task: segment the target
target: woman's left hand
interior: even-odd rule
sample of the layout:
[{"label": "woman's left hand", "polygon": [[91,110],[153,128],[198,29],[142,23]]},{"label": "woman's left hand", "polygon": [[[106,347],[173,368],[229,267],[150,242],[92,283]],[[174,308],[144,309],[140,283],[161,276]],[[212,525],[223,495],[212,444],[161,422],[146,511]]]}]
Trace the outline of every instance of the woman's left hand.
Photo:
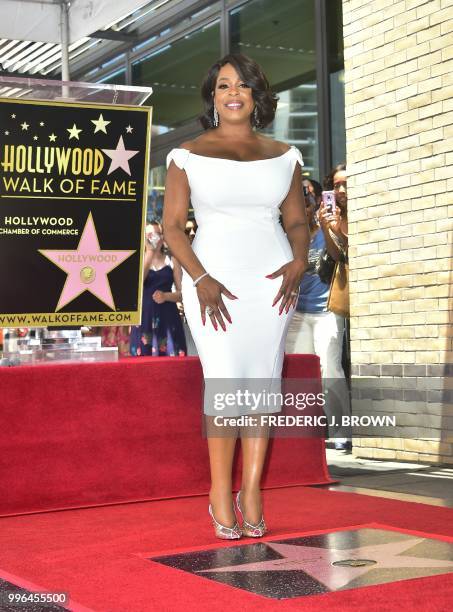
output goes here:
[{"label": "woman's left hand", "polygon": [[291,306],[296,307],[298,298],[301,280],[308,266],[308,262],[299,259],[297,260],[293,260],[282,266],[277,270],[271,274],[267,275],[266,278],[274,279],[279,276],[283,276],[282,284],[273,302],[272,307],[281,299],[281,303],[279,309],[279,316],[285,310],[287,314]]},{"label": "woman's left hand", "polygon": [[152,295],[153,300],[157,303],[160,304],[164,303],[166,300],[164,292],[160,291],[161,290],[156,290]]}]

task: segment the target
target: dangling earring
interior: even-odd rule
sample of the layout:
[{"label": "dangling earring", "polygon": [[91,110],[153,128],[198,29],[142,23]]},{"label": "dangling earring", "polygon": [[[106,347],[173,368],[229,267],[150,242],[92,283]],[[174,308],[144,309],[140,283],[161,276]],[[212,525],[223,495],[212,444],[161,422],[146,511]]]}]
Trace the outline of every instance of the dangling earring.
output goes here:
[{"label": "dangling earring", "polygon": [[214,107],[213,113],[214,119],[213,121],[214,127],[218,127],[219,123],[219,117],[218,112],[215,106]]},{"label": "dangling earring", "polygon": [[253,112],[254,120],[256,127],[259,127],[260,124],[258,116],[258,109],[256,105]]}]

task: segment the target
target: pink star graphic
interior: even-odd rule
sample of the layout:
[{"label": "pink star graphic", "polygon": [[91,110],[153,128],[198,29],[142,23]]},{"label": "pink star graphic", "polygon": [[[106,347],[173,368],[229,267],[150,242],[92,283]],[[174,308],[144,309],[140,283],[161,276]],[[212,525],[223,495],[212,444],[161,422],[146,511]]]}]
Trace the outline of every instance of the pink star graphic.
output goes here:
[{"label": "pink star graphic", "polygon": [[[347,586],[350,582],[374,569],[393,568],[444,568],[443,573],[453,572],[453,561],[432,559],[401,554],[425,540],[415,538],[408,540],[367,546],[349,549],[326,548],[265,542],[268,546],[283,556],[283,558],[260,562],[255,562],[200,571],[199,573],[235,572],[301,570],[314,578],[331,590],[337,590]],[[358,567],[334,566],[333,562],[347,559],[365,559],[377,561],[376,564]]]},{"label": "pink star graphic", "polygon": [[140,151],[132,150],[126,150],[124,144],[123,138],[124,137],[120,136],[116,149],[101,149],[107,156],[111,158],[111,163],[107,174],[111,174],[115,170],[118,168],[122,168],[127,174],[131,175],[129,164],[129,160],[136,155]]},{"label": "pink star graphic", "polygon": [[122,251],[118,250],[100,250],[98,238],[91,212],[89,213],[77,250],[39,250],[39,252],[68,274],[66,281],[60,296],[56,311],[62,308],[85,291],[89,291],[109,307],[115,310],[115,306],[107,274],[118,266],[135,252],[135,250]]}]

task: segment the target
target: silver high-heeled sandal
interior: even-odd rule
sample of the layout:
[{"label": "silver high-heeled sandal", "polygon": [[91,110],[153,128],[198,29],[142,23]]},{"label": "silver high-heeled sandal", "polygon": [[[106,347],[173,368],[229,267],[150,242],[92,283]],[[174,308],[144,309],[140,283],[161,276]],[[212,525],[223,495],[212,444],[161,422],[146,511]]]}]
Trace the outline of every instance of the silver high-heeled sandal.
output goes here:
[{"label": "silver high-heeled sandal", "polygon": [[260,522],[256,525],[251,524],[245,520],[244,514],[240,504],[240,495],[241,491],[238,491],[236,498],[237,507],[242,517],[242,524],[241,528],[244,535],[250,537],[262,537],[266,533],[267,529],[263,515],[261,518]]},{"label": "silver high-heeled sandal", "polygon": [[209,504],[208,510],[214,525],[215,533],[217,538],[230,540],[234,539],[238,539],[242,537],[242,532],[237,521],[236,522],[233,527],[227,527],[219,523],[214,517],[211,504]]}]

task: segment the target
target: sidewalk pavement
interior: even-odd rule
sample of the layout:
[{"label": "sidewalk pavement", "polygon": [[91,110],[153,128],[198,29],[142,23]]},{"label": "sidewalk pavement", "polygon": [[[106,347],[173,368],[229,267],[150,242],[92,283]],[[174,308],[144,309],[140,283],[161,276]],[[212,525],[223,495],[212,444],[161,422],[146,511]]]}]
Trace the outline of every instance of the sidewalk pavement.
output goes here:
[{"label": "sidewalk pavement", "polygon": [[399,462],[370,460],[357,458],[350,454],[346,454],[330,449],[326,449],[327,460],[332,478],[340,480],[338,484],[328,486],[328,490],[350,492],[441,506],[453,507],[453,467],[439,466],[431,466]]}]

